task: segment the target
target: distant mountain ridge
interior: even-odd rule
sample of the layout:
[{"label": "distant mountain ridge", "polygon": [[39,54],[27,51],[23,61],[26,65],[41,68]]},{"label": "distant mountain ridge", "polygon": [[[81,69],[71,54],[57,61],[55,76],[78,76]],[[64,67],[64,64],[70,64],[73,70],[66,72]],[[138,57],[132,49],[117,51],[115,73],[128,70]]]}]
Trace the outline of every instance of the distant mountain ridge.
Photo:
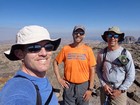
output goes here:
[{"label": "distant mountain ridge", "polygon": [[13,40],[0,40],[0,44],[12,44],[16,41]]}]

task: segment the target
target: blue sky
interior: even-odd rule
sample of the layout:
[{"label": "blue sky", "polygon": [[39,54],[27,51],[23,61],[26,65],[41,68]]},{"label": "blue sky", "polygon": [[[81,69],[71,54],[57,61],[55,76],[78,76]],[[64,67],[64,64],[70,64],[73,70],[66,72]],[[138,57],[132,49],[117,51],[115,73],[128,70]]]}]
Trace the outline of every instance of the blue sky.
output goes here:
[{"label": "blue sky", "polygon": [[53,38],[61,37],[65,39],[66,38],[72,38],[71,34],[74,26],[77,25],[84,25],[86,29],[86,38],[94,40],[101,39],[100,35],[110,27],[113,26],[119,26],[122,32],[124,32],[127,36],[131,35],[136,37],[136,38],[140,37],[140,0],[0,0],[0,36],[1,36],[0,40],[15,40],[15,36],[18,31],[18,30],[27,25],[40,25],[46,27],[50,33]]}]

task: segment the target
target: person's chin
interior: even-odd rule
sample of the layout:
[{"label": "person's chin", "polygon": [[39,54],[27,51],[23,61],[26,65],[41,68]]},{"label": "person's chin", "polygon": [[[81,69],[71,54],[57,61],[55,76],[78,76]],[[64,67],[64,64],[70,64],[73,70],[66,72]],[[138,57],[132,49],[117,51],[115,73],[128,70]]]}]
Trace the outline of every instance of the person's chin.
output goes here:
[{"label": "person's chin", "polygon": [[78,43],[82,42],[82,40],[80,39],[76,39],[77,44]]}]

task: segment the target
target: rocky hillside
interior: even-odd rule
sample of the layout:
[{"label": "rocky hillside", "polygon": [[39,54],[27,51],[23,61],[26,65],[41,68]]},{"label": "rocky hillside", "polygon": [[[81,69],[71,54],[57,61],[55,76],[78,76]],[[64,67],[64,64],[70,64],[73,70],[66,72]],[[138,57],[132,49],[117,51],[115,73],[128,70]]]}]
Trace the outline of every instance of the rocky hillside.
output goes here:
[{"label": "rocky hillside", "polygon": [[[122,44],[122,46],[123,46],[130,51],[134,60],[136,71],[136,78],[133,84],[130,88],[127,93],[128,97],[128,105],[140,105],[140,44]],[[0,88],[2,87],[7,80],[13,76],[16,71],[20,68],[20,63],[21,62],[17,61],[12,62],[5,58],[3,52],[9,48],[11,46],[8,44],[1,44],[0,47]],[[51,82],[54,87],[60,89],[61,91],[59,95],[60,104],[62,101],[62,92],[63,90],[60,85],[59,85],[53,72],[52,66],[51,66],[47,73],[47,75]],[[93,96],[90,101],[90,105],[97,104],[95,105],[100,105],[99,97],[99,93],[98,89],[100,86],[97,76],[96,77],[95,81],[96,85],[94,93],[93,91]],[[100,49],[105,47],[107,45],[104,43],[94,42],[87,43],[87,44],[92,47],[95,54],[97,57],[97,54]],[[54,52],[53,57],[54,58],[63,46],[64,45],[61,45],[58,50]],[[61,73],[63,76],[63,63],[61,66]]]}]

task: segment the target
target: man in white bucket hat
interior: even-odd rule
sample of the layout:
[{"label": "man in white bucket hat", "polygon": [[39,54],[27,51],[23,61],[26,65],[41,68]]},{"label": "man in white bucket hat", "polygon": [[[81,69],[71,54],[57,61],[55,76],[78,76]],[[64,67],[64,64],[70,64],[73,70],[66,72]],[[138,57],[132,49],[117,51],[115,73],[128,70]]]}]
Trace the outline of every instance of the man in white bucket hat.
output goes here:
[{"label": "man in white bucket hat", "polygon": [[57,105],[58,101],[55,95],[52,91],[53,90],[51,85],[49,81],[45,75],[50,65],[51,59],[52,51],[55,51],[58,47],[61,41],[61,39],[51,39],[48,30],[43,27],[35,25],[29,25],[31,26],[26,26],[21,29],[17,34],[16,39],[16,43],[12,45],[11,49],[7,51],[4,52],[5,56],[10,60],[14,61],[17,60],[21,60],[22,63],[21,68],[15,75],[14,77],[10,79],[2,89],[0,93],[0,105],[49,105]]},{"label": "man in white bucket hat", "polygon": [[99,79],[101,83],[101,105],[126,105],[127,103],[127,97],[126,92],[128,89],[132,84],[135,78],[135,69],[132,57],[130,52],[121,46],[119,43],[120,42],[124,40],[124,33],[120,31],[119,27],[114,26],[110,28],[109,28],[107,32],[106,30],[102,36],[103,40],[106,41],[108,45],[105,49],[100,49],[102,50],[98,53],[97,60],[97,72]]}]

